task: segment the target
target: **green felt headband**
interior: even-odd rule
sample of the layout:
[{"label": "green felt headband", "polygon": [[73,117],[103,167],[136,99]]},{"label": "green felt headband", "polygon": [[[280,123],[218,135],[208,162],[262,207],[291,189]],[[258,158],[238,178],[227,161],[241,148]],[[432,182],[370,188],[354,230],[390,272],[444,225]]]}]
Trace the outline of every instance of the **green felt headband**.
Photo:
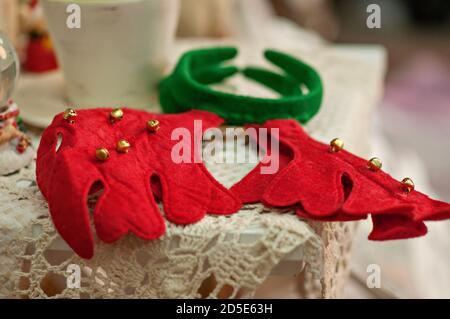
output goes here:
[{"label": "green felt headband", "polygon": [[[160,103],[165,113],[176,113],[186,111],[190,109],[200,109],[213,112],[224,118],[228,124],[261,123],[273,118],[294,118],[303,124],[311,119],[319,110],[323,95],[322,82],[317,72],[310,66],[289,55],[273,50],[266,50],[264,54],[266,59],[281,69],[284,73],[278,73],[256,67],[248,67],[241,70],[234,66],[226,66],[222,63],[233,58],[238,54],[237,48],[227,47],[190,50],[181,57],[172,74],[161,81],[160,86]],[[277,99],[263,98],[241,95],[237,95],[212,89],[208,85],[220,82],[240,71],[244,76],[261,84],[279,93],[281,97]],[[302,86],[307,87],[307,92],[303,92]]]}]

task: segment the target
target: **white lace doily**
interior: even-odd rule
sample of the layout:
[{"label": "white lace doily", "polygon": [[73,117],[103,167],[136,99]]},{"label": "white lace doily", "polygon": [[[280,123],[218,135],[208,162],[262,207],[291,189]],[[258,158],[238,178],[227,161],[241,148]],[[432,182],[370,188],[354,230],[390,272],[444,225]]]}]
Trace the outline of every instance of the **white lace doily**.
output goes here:
[{"label": "white lace doily", "polygon": [[[298,288],[299,295],[307,297],[339,297],[349,269],[349,261],[355,223],[302,222],[290,212],[269,210],[260,205],[247,206],[231,217],[208,216],[195,225],[179,226],[168,223],[167,232],[161,239],[145,242],[130,235],[112,246],[96,241],[96,255],[91,261],[82,260],[67,249],[55,231],[49,218],[47,205],[35,184],[34,167],[30,166],[17,174],[0,178],[0,296],[31,298],[70,297],[74,298],[123,297],[146,298],[237,297],[268,296],[256,290],[269,276],[274,267],[294,251],[301,251],[305,266],[302,272],[302,261],[297,261],[300,274],[292,280]],[[381,92],[384,69],[384,52],[376,48],[341,49],[324,45],[316,45],[307,49],[288,45],[280,48],[301,57],[318,69],[324,82],[325,92],[323,107],[318,115],[305,127],[313,136],[325,142],[338,136],[344,139],[347,149],[361,156],[370,156],[369,141],[372,113]],[[228,186],[243,176],[249,168],[224,165],[209,165],[208,168],[219,181]],[[79,266],[82,274],[81,287],[74,289],[66,287],[67,267],[72,264]],[[261,94],[253,85],[238,78],[229,83],[227,89],[249,93]],[[243,49],[237,61],[259,63],[262,57],[255,58],[254,50]],[[179,46],[179,51],[200,44],[193,41]]]}]

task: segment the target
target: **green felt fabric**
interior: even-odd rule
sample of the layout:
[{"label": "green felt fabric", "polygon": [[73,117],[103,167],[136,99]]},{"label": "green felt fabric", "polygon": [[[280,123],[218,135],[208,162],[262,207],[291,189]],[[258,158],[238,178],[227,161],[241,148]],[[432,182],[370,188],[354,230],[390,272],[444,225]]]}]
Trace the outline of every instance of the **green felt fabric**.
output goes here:
[{"label": "green felt fabric", "polygon": [[[181,57],[172,74],[161,81],[160,86],[160,103],[165,113],[178,113],[193,109],[199,109],[213,112],[225,119],[228,124],[241,125],[247,123],[261,123],[271,119],[293,118],[302,123],[306,123],[319,111],[323,94],[322,82],[317,72],[310,66],[289,55],[273,50],[266,50],[264,54],[266,59],[281,69],[281,74],[258,67],[248,67],[241,69],[234,66],[224,65],[225,62],[235,57],[238,52],[236,48],[230,47],[219,47],[188,51]],[[208,85],[222,82],[227,78],[240,72],[249,79],[257,82],[280,94],[280,98],[276,99],[264,98],[233,94],[215,90]],[[307,92],[302,92],[302,86],[307,87]]]}]

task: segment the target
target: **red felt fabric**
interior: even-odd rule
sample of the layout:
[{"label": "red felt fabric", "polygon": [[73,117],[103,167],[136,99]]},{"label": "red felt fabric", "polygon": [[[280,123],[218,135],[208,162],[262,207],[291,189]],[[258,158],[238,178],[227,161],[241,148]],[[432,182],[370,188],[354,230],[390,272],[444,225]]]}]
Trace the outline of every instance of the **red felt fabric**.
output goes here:
[{"label": "red felt fabric", "polygon": [[261,167],[265,165],[261,163],[230,189],[240,196],[243,203],[261,202],[270,206],[287,206],[296,205],[296,212],[299,217],[325,221],[343,221],[363,219],[372,214],[373,229],[368,239],[377,240],[400,239],[424,235],[428,231],[423,221],[446,219],[450,218],[450,204],[434,200],[417,191],[407,194],[401,189],[401,183],[382,171],[374,172],[367,168],[367,160],[358,157],[344,150],[337,153],[329,153],[329,146],[316,141],[307,135],[295,120],[271,120],[260,126],[251,126],[256,128],[261,127],[270,128],[279,128],[280,156],[280,170],[274,175],[261,175]]},{"label": "red felt fabric", "polygon": [[[56,228],[69,245],[83,258],[92,258],[94,251],[94,244],[87,203],[89,193],[99,189],[92,186],[102,184],[104,189],[94,209],[93,218],[98,238],[110,244],[130,232],[144,239],[156,239],[165,233],[164,219],[156,204],[153,192],[162,199],[165,217],[172,222],[179,224],[193,223],[203,218],[206,213],[221,214],[229,214],[238,211],[241,205],[239,199],[215,180],[201,163],[183,163],[177,164],[171,160],[172,147],[179,142],[171,140],[172,131],[176,128],[185,128],[193,135],[194,119],[202,120],[203,131],[210,127],[216,127],[224,121],[215,114],[203,111],[191,111],[183,114],[169,115],[152,114],[142,111],[124,109],[124,120],[111,124],[109,117],[110,109],[79,110],[75,122],[71,124],[64,120],[62,114],[57,114],[51,125],[44,131],[38,151],[37,162],[37,183],[48,202],[51,215]],[[161,122],[160,131],[150,134],[145,127],[148,119],[157,119]],[[128,153],[124,154],[115,151],[116,142],[121,139],[126,139],[131,145]],[[106,146],[110,153],[110,158],[103,162],[96,158],[95,149]],[[62,134],[62,143],[56,152],[58,134]],[[192,142],[191,146],[201,147],[201,138]]]}]

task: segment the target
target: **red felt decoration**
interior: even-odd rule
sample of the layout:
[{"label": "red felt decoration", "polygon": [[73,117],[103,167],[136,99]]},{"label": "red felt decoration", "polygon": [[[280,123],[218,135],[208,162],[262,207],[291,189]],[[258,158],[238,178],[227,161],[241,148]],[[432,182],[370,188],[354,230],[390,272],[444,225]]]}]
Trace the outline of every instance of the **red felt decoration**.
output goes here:
[{"label": "red felt decoration", "polygon": [[[144,239],[154,239],[163,235],[165,228],[164,220],[156,204],[153,191],[162,199],[166,219],[178,224],[186,224],[193,223],[203,218],[206,213],[221,214],[229,214],[238,211],[241,205],[239,199],[215,180],[201,163],[194,163],[194,153],[190,155],[191,163],[175,163],[171,157],[172,147],[180,141],[170,139],[175,128],[184,128],[184,132],[194,133],[194,120],[202,120],[202,130],[220,125],[223,120],[211,112],[195,111],[173,115],[160,115],[123,108],[124,116],[122,120],[112,123],[109,117],[111,109],[78,110],[73,123],[64,119],[63,114],[57,114],[51,125],[44,131],[38,151],[37,162],[37,183],[48,202],[51,215],[56,228],[69,245],[82,257],[89,258],[93,257],[94,246],[93,235],[90,229],[89,211],[87,205],[88,195],[98,189],[98,185],[103,185],[103,191],[94,209],[93,217],[98,237],[104,241],[110,243],[131,232]],[[150,118],[160,121],[160,129],[156,132],[149,132],[145,124]],[[131,145],[127,153],[116,152],[117,141],[126,139]],[[96,148],[106,148],[111,156],[103,162],[96,157]],[[201,147],[201,139],[191,139],[191,147]],[[59,133],[63,137],[60,147],[56,150]]]},{"label": "red felt decoration", "polygon": [[400,239],[424,235],[428,231],[423,221],[446,219],[450,218],[450,204],[434,200],[417,191],[407,193],[401,188],[401,183],[382,171],[368,170],[367,161],[344,150],[333,154],[329,150],[329,146],[316,141],[307,135],[295,120],[271,120],[260,126],[251,126],[256,128],[263,127],[269,129],[278,128],[280,146],[279,159],[280,168],[277,174],[265,175],[261,174],[261,167],[268,164],[260,163],[245,177],[230,189],[241,197],[243,203],[261,202],[270,206],[287,206],[296,205],[296,212],[299,217],[325,221],[345,221],[363,219],[372,214],[373,226],[369,239],[377,240]]}]

